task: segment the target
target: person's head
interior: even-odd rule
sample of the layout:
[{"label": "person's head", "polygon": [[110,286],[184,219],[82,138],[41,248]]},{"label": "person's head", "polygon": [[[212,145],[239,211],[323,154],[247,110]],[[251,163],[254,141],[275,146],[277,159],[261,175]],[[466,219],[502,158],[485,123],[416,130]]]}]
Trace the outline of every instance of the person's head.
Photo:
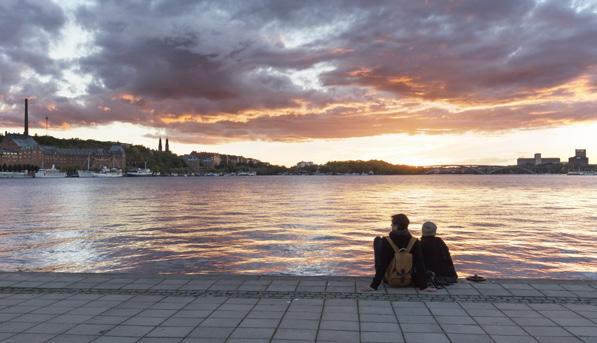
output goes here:
[{"label": "person's head", "polygon": [[400,231],[407,230],[408,228],[409,222],[410,224],[409,220],[405,214],[397,214],[392,216],[392,231]]},{"label": "person's head", "polygon": [[422,236],[425,237],[431,237],[436,235],[437,227],[433,222],[429,221],[428,221],[424,223],[422,227]]}]

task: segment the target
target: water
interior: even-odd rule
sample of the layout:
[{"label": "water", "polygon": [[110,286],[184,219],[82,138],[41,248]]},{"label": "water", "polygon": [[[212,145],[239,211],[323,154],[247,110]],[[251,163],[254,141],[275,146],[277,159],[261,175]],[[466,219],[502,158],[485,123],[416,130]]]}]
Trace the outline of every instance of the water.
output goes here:
[{"label": "water", "polygon": [[374,236],[387,234],[391,214],[405,212],[411,220],[411,231],[418,236],[423,221],[432,220],[439,226],[438,233],[447,242],[461,276],[473,273],[496,277],[537,277],[597,279],[597,176],[515,176],[435,175],[429,176],[310,176],[83,179],[48,179],[0,180],[0,270],[22,270],[80,272],[202,273],[217,272],[253,274],[334,275],[370,275],[372,271],[371,241]]}]

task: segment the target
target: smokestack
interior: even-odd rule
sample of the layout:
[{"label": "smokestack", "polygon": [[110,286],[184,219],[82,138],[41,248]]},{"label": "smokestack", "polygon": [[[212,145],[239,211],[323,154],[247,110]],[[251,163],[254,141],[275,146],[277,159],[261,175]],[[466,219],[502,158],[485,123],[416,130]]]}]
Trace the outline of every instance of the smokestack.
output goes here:
[{"label": "smokestack", "polygon": [[27,136],[28,136],[28,98],[25,98],[25,109],[24,126],[24,135]]}]

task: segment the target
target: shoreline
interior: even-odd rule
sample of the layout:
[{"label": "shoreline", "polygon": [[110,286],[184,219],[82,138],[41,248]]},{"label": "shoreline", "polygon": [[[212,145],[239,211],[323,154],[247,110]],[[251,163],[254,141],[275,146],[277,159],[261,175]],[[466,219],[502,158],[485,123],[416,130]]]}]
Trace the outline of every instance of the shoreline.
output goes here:
[{"label": "shoreline", "polygon": [[[166,277],[191,279],[198,278],[230,278],[253,279],[320,280],[351,280],[358,281],[369,280],[373,276],[349,275],[303,275],[281,274],[253,274],[222,272],[190,273],[160,273],[132,272],[72,272],[50,271],[26,271],[22,270],[12,271],[0,270],[0,281],[3,275],[20,274],[24,275],[28,274],[40,276],[63,276],[68,277],[72,276],[93,277],[116,277],[139,278],[162,278]],[[507,278],[498,277],[498,278],[487,277],[486,283],[555,283],[562,284],[595,283],[597,286],[597,279],[583,278],[573,278],[569,279],[553,278],[541,278],[533,277],[527,278],[523,277]],[[483,284],[466,281],[465,278],[459,277],[459,283]]]}]

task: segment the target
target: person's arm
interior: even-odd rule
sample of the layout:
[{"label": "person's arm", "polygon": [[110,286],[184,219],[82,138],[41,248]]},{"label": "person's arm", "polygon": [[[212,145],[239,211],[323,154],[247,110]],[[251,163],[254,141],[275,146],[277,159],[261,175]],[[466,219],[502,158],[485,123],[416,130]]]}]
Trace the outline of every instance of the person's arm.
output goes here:
[{"label": "person's arm", "polygon": [[370,286],[372,288],[376,290],[379,286],[383,280],[385,272],[390,262],[393,255],[389,253],[391,248],[384,238],[380,237],[375,237],[373,244],[375,260],[375,276]]},{"label": "person's arm", "polygon": [[458,276],[457,273],[456,273],[452,258],[448,247],[442,239],[441,241],[442,249],[444,253],[443,257],[445,262],[447,275],[445,276],[450,276],[456,278],[457,280]]},{"label": "person's arm", "polygon": [[415,270],[413,284],[421,290],[427,288],[426,277],[426,268],[425,268],[421,242],[417,241],[413,247],[412,250],[414,265]]}]

